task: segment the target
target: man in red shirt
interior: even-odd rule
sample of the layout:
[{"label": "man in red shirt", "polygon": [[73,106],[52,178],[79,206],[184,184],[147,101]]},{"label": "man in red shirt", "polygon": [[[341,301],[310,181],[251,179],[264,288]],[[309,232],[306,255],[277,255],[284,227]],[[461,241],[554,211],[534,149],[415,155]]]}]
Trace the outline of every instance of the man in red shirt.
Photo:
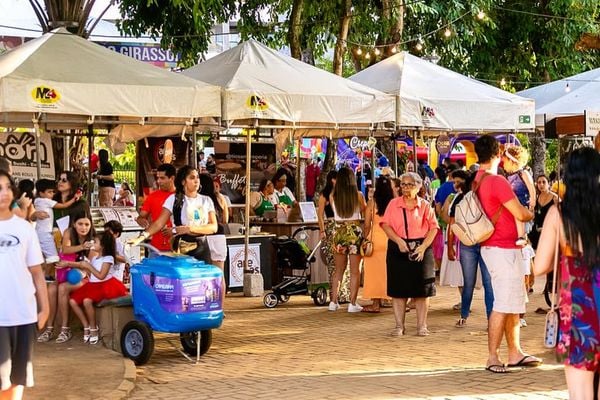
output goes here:
[{"label": "man in red shirt", "polygon": [[[499,142],[492,136],[484,135],[476,140],[475,147],[480,167],[473,183],[473,188],[478,188],[477,195],[487,216],[493,221],[497,221],[494,226],[494,232],[489,239],[481,243],[481,255],[490,273],[494,297],[493,309],[488,320],[488,345],[489,355],[485,369],[495,373],[508,373],[507,367],[531,367],[541,365],[541,360],[524,352],[520,345],[520,333],[519,314],[525,312],[526,290],[523,277],[521,249],[515,243],[518,237],[515,219],[526,221],[533,219],[533,213],[520,204],[507,180],[496,173],[501,159]],[[506,336],[508,351],[508,362],[506,367],[499,359],[499,349],[503,336]]]},{"label": "man in red shirt", "polygon": [[[174,166],[170,164],[161,164],[157,169],[157,179],[158,189],[147,196],[141,208],[137,221],[139,225],[146,229],[152,222],[158,218],[163,208],[164,201],[175,191],[174,179],[175,181],[176,170]],[[171,228],[172,227],[170,219],[162,230],[152,236],[150,243],[153,246],[162,251],[171,251],[170,240],[172,235]]]}]

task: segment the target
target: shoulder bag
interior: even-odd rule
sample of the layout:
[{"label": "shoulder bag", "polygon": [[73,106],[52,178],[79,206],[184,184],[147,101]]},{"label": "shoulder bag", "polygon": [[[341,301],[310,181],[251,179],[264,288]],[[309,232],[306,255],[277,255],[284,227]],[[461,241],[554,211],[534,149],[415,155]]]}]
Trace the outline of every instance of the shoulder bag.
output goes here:
[{"label": "shoulder bag", "polygon": [[552,348],[556,347],[558,341],[559,321],[560,321],[558,307],[556,300],[557,296],[558,279],[557,272],[558,266],[560,234],[560,225],[559,227],[559,231],[557,235],[553,265],[553,281],[551,295],[551,305],[545,319],[545,327],[544,346],[547,348]]},{"label": "shoulder bag", "polygon": [[373,204],[371,216],[371,224],[368,236],[364,238],[361,244],[361,248],[360,252],[363,257],[368,257],[372,256],[373,252],[373,247],[372,236],[374,225],[375,204],[373,201]]},{"label": "shoulder bag", "polygon": [[[188,255],[202,261],[210,262],[210,250],[205,235],[197,236],[186,234],[182,235],[177,235],[173,236],[171,244],[173,251],[182,254]],[[181,214],[183,205],[183,195],[178,192],[175,196],[173,208],[173,217],[175,226],[182,226]]]}]

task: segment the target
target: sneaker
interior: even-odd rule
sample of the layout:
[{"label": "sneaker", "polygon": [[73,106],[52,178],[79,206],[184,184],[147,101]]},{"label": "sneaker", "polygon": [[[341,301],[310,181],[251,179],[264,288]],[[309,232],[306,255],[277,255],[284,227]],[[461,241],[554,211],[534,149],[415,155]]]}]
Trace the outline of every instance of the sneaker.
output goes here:
[{"label": "sneaker", "polygon": [[348,308],[348,312],[351,313],[361,312],[363,308],[363,307],[357,304],[349,304]]},{"label": "sneaker", "polygon": [[528,326],[526,320],[523,318],[521,318],[520,321],[520,327],[526,327]]},{"label": "sneaker", "polygon": [[527,238],[525,237],[520,237],[516,240],[515,244],[518,246],[526,246],[528,242]]},{"label": "sneaker", "polygon": [[337,303],[331,302],[329,304],[328,310],[331,311],[336,311],[341,306]]}]

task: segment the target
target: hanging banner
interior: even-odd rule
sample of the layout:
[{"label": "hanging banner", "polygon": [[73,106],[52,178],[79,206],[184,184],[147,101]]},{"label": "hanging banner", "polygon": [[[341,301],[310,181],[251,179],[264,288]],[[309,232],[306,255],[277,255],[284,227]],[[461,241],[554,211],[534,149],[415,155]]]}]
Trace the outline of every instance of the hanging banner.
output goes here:
[{"label": "hanging banner", "polygon": [[50,134],[46,132],[42,132],[40,138],[41,177],[37,176],[36,138],[34,132],[9,132],[7,133],[0,133],[0,156],[9,160],[12,163],[13,177],[20,179],[27,179],[36,180],[39,178],[55,180],[55,169],[53,153]]},{"label": "hanging banner", "polygon": [[157,167],[170,159],[170,163],[179,168],[188,164],[188,154],[190,145],[190,141],[183,141],[180,137],[162,138],[155,138],[149,137],[138,142],[137,153],[137,168],[139,186],[142,188],[144,196],[157,189],[156,184],[155,175]]},{"label": "hanging banner", "polygon": [[[245,191],[246,179],[246,142],[239,142],[214,141],[214,158],[216,165],[216,174],[220,180],[222,188],[222,193],[226,194],[234,204],[243,204]],[[274,143],[252,143],[251,152],[251,166],[250,187],[251,191],[257,191],[260,183],[262,179],[270,179],[274,174],[276,170],[276,148]]]},{"label": "hanging banner", "polygon": [[[244,263],[245,256],[244,251],[245,245],[228,245],[229,273],[229,288],[238,287],[243,287]],[[253,243],[248,245],[248,270],[254,273],[260,273],[261,266],[260,259],[260,243]]]},{"label": "hanging banner", "polygon": [[586,136],[590,137],[594,137],[600,133],[600,111],[585,111],[585,126]]}]

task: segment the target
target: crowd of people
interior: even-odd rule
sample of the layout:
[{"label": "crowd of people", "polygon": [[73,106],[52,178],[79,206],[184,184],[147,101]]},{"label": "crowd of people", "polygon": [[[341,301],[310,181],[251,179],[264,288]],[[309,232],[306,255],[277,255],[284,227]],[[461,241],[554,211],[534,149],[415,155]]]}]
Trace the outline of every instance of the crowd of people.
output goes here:
[{"label": "crowd of people", "polygon": [[[523,147],[502,147],[493,136],[481,135],[474,144],[479,162],[468,169],[448,162],[432,171],[422,164],[415,168],[409,168],[398,178],[380,170],[373,188],[364,196],[358,187],[355,172],[346,167],[328,173],[325,187],[318,195],[318,222],[331,284],[329,312],[339,312],[346,301],[348,313],[377,312],[390,301],[395,323],[389,334],[394,337],[406,336],[406,311],[416,308],[416,336],[428,336],[428,305],[436,293],[436,270],[440,270],[440,283],[459,287],[460,301],[455,308],[461,313],[455,325],[459,329],[468,324],[474,291],[479,280],[483,287],[488,329],[488,351],[485,369],[493,373],[506,373],[513,367],[537,367],[543,360],[524,351],[520,340],[532,272],[548,275],[558,263],[560,296],[560,334],[557,353],[563,361],[571,398],[592,399],[594,374],[600,366],[599,322],[600,250],[600,212],[593,199],[600,196],[600,153],[588,148],[574,150],[568,157],[561,186],[566,186],[563,199],[551,190],[551,182],[544,174],[533,178],[527,170],[528,155]],[[123,228],[117,221],[107,221],[101,234],[95,232],[89,209],[73,173],[62,171],[57,182],[42,179],[19,190],[12,179],[10,164],[0,157],[0,264],[16,267],[0,270],[0,304],[12,304],[0,314],[0,354],[10,359],[0,370],[1,393],[21,394],[32,381],[31,361],[33,341],[65,343],[74,337],[68,324],[71,309],[83,326],[83,341],[92,345],[100,340],[94,304],[128,293],[123,283],[126,260],[120,238]],[[227,253],[226,239],[228,216],[227,200],[220,194],[219,183],[209,174],[187,165],[177,170],[170,164],[162,164],[156,171],[157,188],[142,203],[137,221],[145,229],[134,244],[148,239],[157,250],[172,250],[207,260],[223,269]],[[452,233],[461,201],[472,190],[495,229],[489,238],[475,245],[465,245]],[[264,180],[248,201],[257,216],[292,206],[297,202],[285,168],[279,169],[271,180]],[[68,214],[70,225],[55,241],[54,220]],[[96,177],[106,183],[112,175],[101,153]],[[372,299],[372,305],[359,305],[360,265],[364,259],[364,298]],[[114,187],[107,185],[101,198],[114,198]],[[507,360],[501,360],[499,350],[504,339],[507,345]],[[555,259],[555,243],[559,246],[560,260]],[[368,242],[372,243],[372,251],[365,255]],[[124,199],[129,187],[122,187]],[[61,330],[54,331],[57,322]]]}]

